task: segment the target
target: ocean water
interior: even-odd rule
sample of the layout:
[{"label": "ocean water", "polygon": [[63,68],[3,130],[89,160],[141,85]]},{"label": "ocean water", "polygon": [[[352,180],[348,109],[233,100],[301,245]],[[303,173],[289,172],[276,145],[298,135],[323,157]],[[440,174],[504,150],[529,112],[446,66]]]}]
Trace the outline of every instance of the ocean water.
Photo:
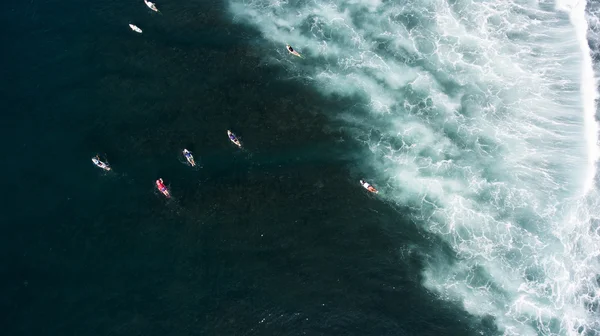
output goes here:
[{"label": "ocean water", "polygon": [[[427,1],[329,0],[299,1],[245,0],[156,2],[161,14],[150,12],[141,1],[9,1],[0,11],[6,30],[2,37],[2,119],[4,187],[0,269],[0,322],[7,335],[600,335],[599,301],[600,201],[596,171],[598,129],[596,111],[600,26],[598,4],[572,1]],[[103,174],[89,162],[96,152],[106,156],[115,171]],[[174,198],[166,201],[153,187],[157,177],[164,178]],[[187,167],[179,152],[190,148],[201,167]],[[381,190],[378,196],[368,195],[357,182],[364,177]],[[245,149],[239,150],[226,140],[227,128],[241,137]],[[287,42],[304,55],[303,59],[291,56],[283,48]],[[145,31],[140,35],[128,29],[131,22]]]},{"label": "ocean water", "polygon": [[[411,218],[419,227],[441,239],[452,252],[415,248],[426,257],[422,284],[442,299],[457,302],[473,316],[489,316],[504,335],[525,335],[598,334],[598,197],[595,176],[598,153],[596,111],[597,86],[592,58],[594,52],[596,18],[593,3],[587,13],[584,2],[468,1],[387,2],[383,1],[232,1],[230,8],[236,19],[256,27],[274,43],[287,40],[307,55],[308,62],[290,65],[304,80],[328,95],[356,97],[360,108],[329,111],[332,119],[346,122],[345,130],[366,149],[365,159],[359,164],[373,171],[388,203],[411,208]],[[587,19],[591,24],[589,44]]]}]

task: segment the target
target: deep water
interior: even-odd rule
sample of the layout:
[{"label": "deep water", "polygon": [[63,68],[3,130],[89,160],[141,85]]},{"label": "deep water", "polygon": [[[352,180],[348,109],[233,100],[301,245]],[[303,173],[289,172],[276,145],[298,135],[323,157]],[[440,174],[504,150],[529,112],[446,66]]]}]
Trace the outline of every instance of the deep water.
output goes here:
[{"label": "deep water", "polygon": [[[140,1],[42,1],[20,2],[12,0],[0,9],[0,18],[4,24],[1,85],[3,162],[2,232],[0,240],[0,324],[5,335],[461,335],[494,334],[495,327],[491,318],[472,317],[452,302],[438,300],[421,285],[422,262],[429,256],[413,252],[413,245],[440,251],[444,243],[419,230],[399,209],[368,194],[356,182],[371,172],[358,169],[362,149],[327,115],[330,110],[355,108],[355,100],[324,96],[284,73],[285,69],[261,62],[261,53],[269,51],[258,32],[233,23],[221,1],[168,1],[156,3],[163,15],[152,13]],[[89,158],[98,153],[106,156],[115,171],[107,174],[94,167]],[[167,201],[154,190],[154,180],[161,176],[172,190],[173,200]],[[202,168],[190,169],[179,154],[184,147],[193,151]],[[225,130],[232,129],[244,142],[244,151],[228,143]],[[135,22],[145,32],[137,36],[126,25]]]}]

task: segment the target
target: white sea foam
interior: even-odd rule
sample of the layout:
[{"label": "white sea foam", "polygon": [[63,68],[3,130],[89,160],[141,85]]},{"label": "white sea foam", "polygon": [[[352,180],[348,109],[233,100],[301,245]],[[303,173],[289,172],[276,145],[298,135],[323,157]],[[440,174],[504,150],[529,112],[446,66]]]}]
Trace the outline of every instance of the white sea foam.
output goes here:
[{"label": "white sea foam", "polygon": [[586,1],[558,0],[558,7],[570,13],[571,22],[575,28],[577,38],[582,52],[581,73],[581,77],[580,81],[582,98],[584,106],[585,126],[586,136],[588,144],[588,172],[585,184],[585,192],[589,191],[594,185],[594,180],[596,169],[596,163],[600,155],[600,151],[598,145],[598,125],[595,118],[596,112],[596,102],[598,98],[598,84],[594,74],[590,48],[589,48],[587,35],[588,29],[587,19],[585,13]]},{"label": "white sea foam", "polygon": [[505,335],[589,335],[600,332],[599,314],[600,196],[593,182],[598,154],[595,114],[596,84],[586,38],[585,3],[566,0],[555,3],[526,1],[476,2],[470,0],[387,2],[375,0],[318,0],[312,1],[230,0],[233,17],[258,29],[280,49],[287,42],[307,56],[306,60],[280,61],[289,59],[285,51],[274,56],[291,72],[304,78],[324,93],[361,98],[368,110],[330,111],[330,117],[342,119],[375,158],[367,163],[380,174],[371,178],[391,201],[412,207],[418,225],[439,236],[455,253],[456,261],[449,265],[446,258],[431,258],[424,272],[425,285],[447,300],[459,300],[467,311],[478,316],[491,315]]}]

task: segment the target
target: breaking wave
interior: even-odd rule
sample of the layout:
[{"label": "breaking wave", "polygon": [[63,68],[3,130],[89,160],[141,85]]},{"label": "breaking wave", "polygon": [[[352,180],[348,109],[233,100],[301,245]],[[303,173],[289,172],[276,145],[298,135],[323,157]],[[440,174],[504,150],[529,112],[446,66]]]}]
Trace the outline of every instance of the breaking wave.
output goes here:
[{"label": "breaking wave", "polygon": [[[599,23],[586,15],[584,2],[510,1],[433,0],[396,2],[377,0],[301,1],[287,0],[230,0],[230,10],[235,19],[254,26],[277,47],[270,60],[289,68],[292,77],[309,82],[322,93],[357,98],[359,108],[342,111],[330,111],[331,117],[342,120],[351,134],[372,154],[365,164],[378,175],[369,177],[389,201],[411,207],[416,223],[442,239],[455,252],[451,258],[430,250],[422,284],[446,300],[459,301],[471,315],[492,318],[500,331],[507,335],[594,335],[600,333],[600,196],[595,178],[598,128],[595,118],[597,91],[591,53],[586,37],[589,21],[592,34]],[[291,59],[281,45],[289,43],[306,56],[305,60]]]}]

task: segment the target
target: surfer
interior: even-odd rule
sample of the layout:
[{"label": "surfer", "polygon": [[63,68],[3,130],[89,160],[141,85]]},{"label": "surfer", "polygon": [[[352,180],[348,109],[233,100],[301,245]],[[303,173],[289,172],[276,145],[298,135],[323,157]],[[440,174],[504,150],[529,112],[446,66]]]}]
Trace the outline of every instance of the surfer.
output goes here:
[{"label": "surfer", "polygon": [[155,3],[145,0],[144,0],[145,4],[152,10],[156,12],[159,12],[155,4]]},{"label": "surfer", "polygon": [[195,161],[191,153],[191,152],[186,149],[184,149],[183,152],[183,154],[191,166],[196,166]]},{"label": "surfer", "polygon": [[111,170],[111,167],[106,163],[100,160],[99,155],[96,155],[96,156],[92,158],[92,162],[98,167],[104,170],[109,171]]},{"label": "surfer", "polygon": [[227,130],[228,138],[229,136],[230,141],[236,145],[241,148],[242,147],[241,143],[237,137],[229,130]]},{"label": "surfer", "polygon": [[168,198],[170,198],[170,194],[166,186],[165,186],[162,178],[158,178],[160,179],[156,180],[156,185],[158,189],[162,194]]},{"label": "surfer", "polygon": [[298,57],[301,57],[302,59],[302,55],[296,51],[288,44],[287,46],[286,44],[286,48],[290,54],[294,55]]},{"label": "surfer", "polygon": [[361,185],[370,192],[373,193],[377,194],[378,192],[378,190],[376,189],[371,185],[365,181],[361,179],[360,182]]},{"label": "surfer", "polygon": [[142,30],[137,26],[133,24],[129,24],[129,27],[134,31],[138,33],[142,33]]}]

